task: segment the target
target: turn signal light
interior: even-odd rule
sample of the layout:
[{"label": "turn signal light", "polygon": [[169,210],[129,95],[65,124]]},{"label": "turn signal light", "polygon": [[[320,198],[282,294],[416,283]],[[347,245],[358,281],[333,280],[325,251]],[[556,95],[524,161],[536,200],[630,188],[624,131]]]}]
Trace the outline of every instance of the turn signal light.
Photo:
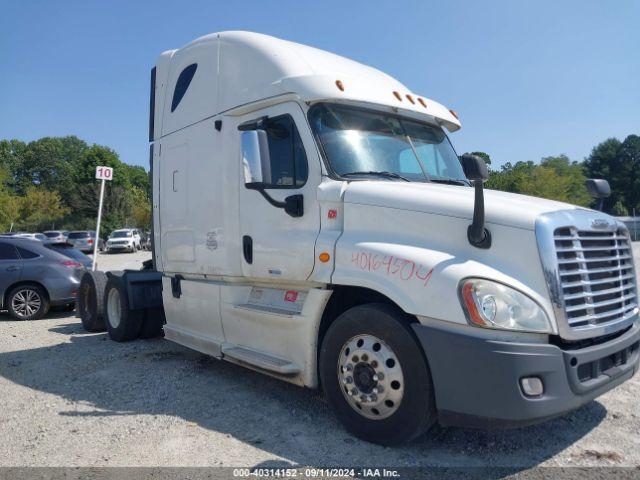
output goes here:
[{"label": "turn signal light", "polygon": [[472,282],[467,282],[462,289],[462,296],[468,312],[471,321],[477,325],[482,326],[487,326],[486,322],[481,315],[478,310],[473,295],[474,288]]},{"label": "turn signal light", "polygon": [[330,260],[330,256],[329,253],[325,252],[322,252],[319,256],[319,260],[324,263],[328,262]]}]

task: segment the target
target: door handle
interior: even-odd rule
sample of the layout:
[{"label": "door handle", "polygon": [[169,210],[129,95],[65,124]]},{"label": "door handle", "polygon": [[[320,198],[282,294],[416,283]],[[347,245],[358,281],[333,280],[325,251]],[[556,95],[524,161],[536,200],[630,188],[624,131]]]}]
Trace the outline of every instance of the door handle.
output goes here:
[{"label": "door handle", "polygon": [[173,192],[177,192],[176,185],[176,175],[178,172],[178,170],[174,170],[172,176],[172,188]]},{"label": "door handle", "polygon": [[6,268],[6,271],[16,271],[20,268],[17,266],[11,266]]},{"label": "door handle", "polygon": [[246,235],[244,236],[243,237],[243,253],[245,261],[249,264],[252,264],[253,257],[252,255],[253,251],[252,246],[252,237]]}]

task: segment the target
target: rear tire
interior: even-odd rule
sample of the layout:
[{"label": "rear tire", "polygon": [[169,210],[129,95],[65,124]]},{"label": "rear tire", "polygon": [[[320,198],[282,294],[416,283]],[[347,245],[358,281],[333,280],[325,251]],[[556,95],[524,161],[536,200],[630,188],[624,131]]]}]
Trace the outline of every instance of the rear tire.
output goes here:
[{"label": "rear tire", "polygon": [[18,320],[35,320],[43,318],[48,312],[50,304],[47,293],[43,288],[37,285],[27,285],[16,286],[8,295],[6,304],[9,312],[12,317]]},{"label": "rear tire", "polygon": [[136,339],[140,334],[143,324],[143,319],[144,312],[141,310],[132,311],[129,309],[127,289],[122,277],[110,275],[106,285],[104,300],[106,311],[106,324],[107,330],[111,339],[117,342],[124,342]]},{"label": "rear tire", "polygon": [[100,271],[87,271],[82,277],[78,291],[77,314],[80,318],[83,326],[88,332],[100,332],[106,329],[105,321],[104,296],[107,281],[107,277],[105,273]]},{"label": "rear tire", "polygon": [[414,338],[406,314],[387,304],[367,304],[351,308],[338,317],[330,326],[321,345],[319,371],[323,390],[330,405],[338,418],[352,434],[364,440],[383,445],[394,445],[414,439],[427,431],[436,422],[436,412],[430,371],[420,347]]}]

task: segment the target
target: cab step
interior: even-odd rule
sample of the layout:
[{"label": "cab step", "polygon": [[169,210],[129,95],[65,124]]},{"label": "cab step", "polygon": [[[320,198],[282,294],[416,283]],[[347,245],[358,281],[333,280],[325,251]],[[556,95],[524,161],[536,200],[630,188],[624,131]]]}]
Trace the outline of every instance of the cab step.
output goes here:
[{"label": "cab step", "polygon": [[285,376],[292,376],[300,373],[300,368],[296,365],[286,360],[247,348],[233,345],[227,346],[223,345],[222,350],[223,356],[244,363]]}]

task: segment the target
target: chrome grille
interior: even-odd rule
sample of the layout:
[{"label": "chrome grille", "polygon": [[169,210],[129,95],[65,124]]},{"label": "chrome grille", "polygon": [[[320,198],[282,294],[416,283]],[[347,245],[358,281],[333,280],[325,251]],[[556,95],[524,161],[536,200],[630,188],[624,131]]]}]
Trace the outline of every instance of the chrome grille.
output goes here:
[{"label": "chrome grille", "polygon": [[632,251],[629,238],[624,230],[600,231],[582,230],[572,227],[561,227],[554,230],[554,241],[558,267],[560,296],[563,303],[566,321],[571,329],[607,324],[618,321],[635,314],[638,300],[635,283]]}]

